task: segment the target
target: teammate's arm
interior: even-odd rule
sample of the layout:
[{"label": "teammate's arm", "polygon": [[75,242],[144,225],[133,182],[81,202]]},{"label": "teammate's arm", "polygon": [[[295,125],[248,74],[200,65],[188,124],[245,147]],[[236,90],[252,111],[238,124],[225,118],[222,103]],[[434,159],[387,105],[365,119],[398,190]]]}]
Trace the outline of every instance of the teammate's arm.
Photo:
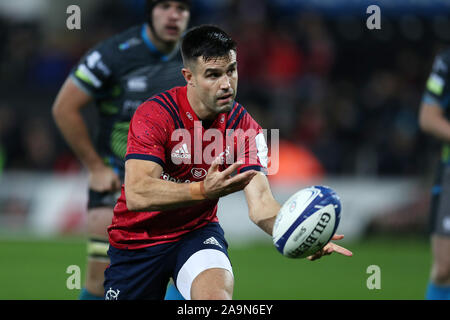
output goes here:
[{"label": "teammate's arm", "polygon": [[432,69],[427,81],[419,113],[419,124],[422,131],[446,142],[450,142],[450,123],[446,115],[448,104],[448,98],[450,95],[450,80],[448,53],[437,55],[434,61]]},{"label": "teammate's arm", "polygon": [[96,191],[101,192],[120,188],[120,180],[113,170],[105,165],[93,146],[88,130],[81,113],[81,109],[85,107],[88,103],[92,101],[92,97],[77,87],[70,77],[65,82],[57,96],[52,109],[52,114],[57,125],[67,142],[80,160],[87,168],[89,172],[89,180],[90,188]]},{"label": "teammate's arm", "polygon": [[419,116],[419,120],[420,128],[425,132],[437,138],[445,141],[450,142],[450,122],[445,118],[444,110],[441,106],[436,103],[423,102],[421,106]]},{"label": "teammate's arm", "polygon": [[133,159],[128,159],[125,164],[125,192],[127,208],[131,211],[160,211],[169,210],[192,205],[207,199],[215,199],[243,189],[251,180],[255,176],[257,172],[252,170],[230,177],[231,173],[243,164],[238,162],[223,171],[219,171],[220,160],[216,159],[210,167],[204,181],[200,182],[186,183],[177,183],[160,179],[163,168],[157,163],[152,161]]}]

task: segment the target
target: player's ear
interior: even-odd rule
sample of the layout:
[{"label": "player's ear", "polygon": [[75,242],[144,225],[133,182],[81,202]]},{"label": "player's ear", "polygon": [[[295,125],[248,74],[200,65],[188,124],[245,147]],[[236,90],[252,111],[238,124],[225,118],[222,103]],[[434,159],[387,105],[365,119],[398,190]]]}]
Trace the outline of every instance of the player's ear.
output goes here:
[{"label": "player's ear", "polygon": [[186,83],[190,86],[195,86],[193,80],[193,74],[190,68],[183,68],[182,71],[183,76],[185,79]]}]

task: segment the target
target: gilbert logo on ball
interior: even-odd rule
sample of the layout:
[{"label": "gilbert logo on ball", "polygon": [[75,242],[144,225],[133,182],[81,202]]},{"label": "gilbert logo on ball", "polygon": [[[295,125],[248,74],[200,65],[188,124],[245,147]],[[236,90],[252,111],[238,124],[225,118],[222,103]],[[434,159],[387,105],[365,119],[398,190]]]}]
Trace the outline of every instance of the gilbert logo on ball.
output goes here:
[{"label": "gilbert logo on ball", "polygon": [[340,199],[336,192],[330,188],[325,186],[313,186],[301,190],[296,193],[287,200],[281,208],[276,219],[273,231],[273,242],[279,252],[288,257],[293,258],[304,258],[313,254],[324,247],[331,239],[335,233],[340,221],[341,205]]}]

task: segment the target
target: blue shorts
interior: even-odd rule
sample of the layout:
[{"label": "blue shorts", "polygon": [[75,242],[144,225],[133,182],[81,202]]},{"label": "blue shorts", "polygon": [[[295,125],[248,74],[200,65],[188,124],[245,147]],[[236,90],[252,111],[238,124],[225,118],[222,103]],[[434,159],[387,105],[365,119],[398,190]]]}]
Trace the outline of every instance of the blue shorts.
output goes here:
[{"label": "blue shorts", "polygon": [[110,265],[105,271],[104,287],[106,300],[122,300],[149,299],[160,300],[164,299],[166,288],[171,276],[178,289],[185,299],[190,299],[190,287],[192,282],[199,273],[210,268],[224,268],[232,272],[227,250],[228,245],[224,237],[224,232],[218,223],[209,223],[208,225],[193,231],[184,236],[178,242],[157,245],[141,249],[132,250],[118,249],[110,246],[108,253],[110,260]]},{"label": "blue shorts", "polygon": [[433,189],[432,199],[431,203],[430,228],[431,234],[439,235],[441,236],[450,237],[450,165],[440,163],[438,170],[437,180]]}]

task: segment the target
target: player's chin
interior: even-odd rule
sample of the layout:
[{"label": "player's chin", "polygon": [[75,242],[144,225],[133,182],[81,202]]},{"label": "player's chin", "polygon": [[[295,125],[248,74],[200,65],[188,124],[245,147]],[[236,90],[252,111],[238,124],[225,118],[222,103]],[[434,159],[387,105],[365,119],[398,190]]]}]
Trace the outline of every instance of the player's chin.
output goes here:
[{"label": "player's chin", "polygon": [[169,43],[176,43],[181,37],[181,32],[174,32],[170,33],[166,32],[161,36],[160,37],[164,42]]},{"label": "player's chin", "polygon": [[216,105],[216,110],[220,113],[228,112],[232,110],[233,104],[234,104],[232,100],[231,102],[217,102]]}]

